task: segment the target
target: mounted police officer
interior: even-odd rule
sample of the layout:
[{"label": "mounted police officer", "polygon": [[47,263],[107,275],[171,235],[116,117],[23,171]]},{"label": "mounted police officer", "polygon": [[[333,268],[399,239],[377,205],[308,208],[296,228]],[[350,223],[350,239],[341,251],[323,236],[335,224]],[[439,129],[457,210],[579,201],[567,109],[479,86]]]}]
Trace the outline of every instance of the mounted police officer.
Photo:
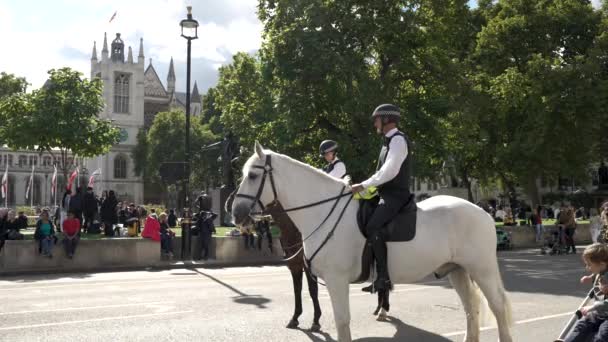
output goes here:
[{"label": "mounted police officer", "polygon": [[337,157],[338,143],[332,140],[326,140],[321,143],[319,148],[321,156],[326,160],[328,164],[322,170],[331,176],[337,178],[344,178],[346,175],[346,167],[343,161],[342,161]]},{"label": "mounted police officer", "polygon": [[384,141],[380,154],[376,173],[364,182],[352,186],[353,193],[361,192],[370,187],[377,187],[380,198],[378,205],[366,226],[366,231],[376,259],[377,278],[373,285],[362,289],[365,291],[382,290],[391,288],[387,265],[387,249],[383,229],[399,212],[410,199],[410,142],[406,135],[397,128],[400,117],[400,110],[397,106],[389,104],[382,104],[375,109],[372,116],[377,133],[383,135]]}]

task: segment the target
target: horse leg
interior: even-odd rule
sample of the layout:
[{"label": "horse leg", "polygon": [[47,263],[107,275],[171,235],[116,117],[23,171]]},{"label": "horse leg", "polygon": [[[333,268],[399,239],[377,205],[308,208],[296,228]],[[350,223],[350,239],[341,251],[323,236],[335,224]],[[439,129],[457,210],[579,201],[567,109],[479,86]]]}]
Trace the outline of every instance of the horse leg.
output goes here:
[{"label": "horse leg", "polygon": [[302,312],[302,300],[301,296],[302,290],[302,276],[303,272],[302,269],[294,270],[290,269],[292,277],[294,293],[295,301],[295,308],[294,313],[292,318],[286,327],[290,329],[294,329],[298,327],[299,323],[298,319]]},{"label": "horse leg", "polygon": [[503,285],[497,262],[495,262],[489,267],[486,265],[478,270],[471,272],[472,278],[479,286],[488,301],[490,308],[494,314],[497,322],[500,342],[511,342],[513,341],[510,329],[512,323],[511,316],[511,305]]},{"label": "horse leg", "polygon": [[315,278],[311,275],[310,270],[305,270],[308,285],[309,293],[313,302],[314,310],[314,316],[313,323],[309,331],[315,332],[319,332],[321,330],[321,326],[319,322],[322,313],[321,310],[318,297],[318,284]]},{"label": "horse leg", "polygon": [[382,292],[384,291],[378,291],[377,294],[377,306],[373,313],[374,316],[377,316],[380,311],[380,310],[382,307],[383,301],[383,297]]},{"label": "horse leg", "polygon": [[349,327],[350,321],[349,294],[349,283],[348,279],[339,277],[328,277],[326,284],[329,292],[334,313],[334,319],[338,334],[338,342],[352,342],[351,332]]},{"label": "horse leg", "polygon": [[479,342],[480,332],[480,293],[468,274],[463,268],[459,267],[448,275],[450,281],[460,298],[465,311],[467,323],[467,329],[464,340],[466,342]]},{"label": "horse leg", "polygon": [[390,290],[386,289],[384,290],[378,291],[378,304],[379,310],[376,311],[378,311],[376,320],[379,321],[387,321],[388,313],[388,312],[390,308],[389,302],[389,298]]}]

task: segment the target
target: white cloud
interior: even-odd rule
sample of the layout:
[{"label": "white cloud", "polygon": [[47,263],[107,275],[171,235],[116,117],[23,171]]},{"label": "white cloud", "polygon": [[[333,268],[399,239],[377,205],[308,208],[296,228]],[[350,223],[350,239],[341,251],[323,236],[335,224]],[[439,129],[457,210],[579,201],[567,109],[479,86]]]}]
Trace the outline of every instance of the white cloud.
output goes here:
[{"label": "white cloud", "polygon": [[[90,71],[90,57],[93,41],[97,41],[97,52],[101,53],[104,32],[108,33],[108,46],[114,38],[116,32],[120,32],[127,46],[132,46],[135,59],[139,51],[139,38],[143,36],[146,59],[153,58],[155,65],[167,63],[172,56],[178,65],[186,61],[186,40],[180,37],[179,21],[186,16],[186,4],[192,4],[194,17],[200,21],[199,40],[192,41],[192,57],[207,60],[211,69],[231,61],[226,52],[233,54],[239,51],[255,51],[261,44],[261,25],[255,14],[257,0],[203,0],[195,1],[173,0],[161,0],[135,1],[113,0],[101,2],[86,2],[74,0],[59,1],[48,9],[29,6],[27,11],[23,11],[16,3],[0,0],[0,45],[3,51],[0,55],[0,70],[26,77],[34,88],[41,86],[46,79],[46,71],[52,68],[69,66],[89,75]],[[113,23],[107,23],[114,11],[118,13]],[[193,79],[197,79],[197,70],[193,70]],[[199,79],[199,84],[206,81]],[[196,13],[201,13],[200,19]]]}]

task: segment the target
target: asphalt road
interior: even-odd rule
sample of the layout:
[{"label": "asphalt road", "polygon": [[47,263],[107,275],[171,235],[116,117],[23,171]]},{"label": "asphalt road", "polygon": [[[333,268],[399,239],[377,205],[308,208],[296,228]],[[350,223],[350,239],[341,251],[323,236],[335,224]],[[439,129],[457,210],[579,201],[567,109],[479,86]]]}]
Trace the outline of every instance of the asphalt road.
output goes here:
[{"label": "asphalt road", "polygon": [[[324,313],[321,322],[324,332],[317,334],[284,328],[292,314],[293,302],[290,273],[284,266],[219,269],[192,269],[84,274],[68,274],[13,277],[0,279],[0,341],[154,341],[236,341],[259,342],[334,341],[337,337],[327,290],[322,287],[320,297]],[[515,341],[549,341],[556,337],[571,313],[580,303],[588,288],[577,283],[584,271],[579,256],[540,256],[534,251],[500,252],[503,276],[513,304]],[[351,293],[351,327],[355,341],[405,341],[422,342],[461,341],[466,324],[459,300],[447,281],[434,281],[430,278],[420,283],[397,286],[391,298],[391,322],[376,322],[371,314],[375,306],[375,297],[360,292],[360,286],[353,285]],[[300,321],[303,328],[309,327],[312,319],[312,306],[305,289],[304,313]],[[482,332],[482,341],[497,341],[496,329],[488,328]]]}]

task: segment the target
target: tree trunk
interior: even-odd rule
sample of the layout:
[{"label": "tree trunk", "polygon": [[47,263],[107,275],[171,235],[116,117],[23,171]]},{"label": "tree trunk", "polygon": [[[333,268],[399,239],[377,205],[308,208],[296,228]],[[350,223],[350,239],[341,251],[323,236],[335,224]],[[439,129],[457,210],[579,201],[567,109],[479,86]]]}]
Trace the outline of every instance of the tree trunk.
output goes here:
[{"label": "tree trunk", "polygon": [[527,195],[531,202],[532,207],[536,207],[537,205],[541,204],[541,200],[536,181],[536,178],[531,176],[527,178],[525,187],[526,195]]},{"label": "tree trunk", "polygon": [[472,186],[471,183],[470,179],[469,179],[467,170],[466,169],[462,171],[462,176],[463,182],[465,186],[467,189],[467,198],[469,202],[474,203],[474,200],[472,191],[471,186]]}]

